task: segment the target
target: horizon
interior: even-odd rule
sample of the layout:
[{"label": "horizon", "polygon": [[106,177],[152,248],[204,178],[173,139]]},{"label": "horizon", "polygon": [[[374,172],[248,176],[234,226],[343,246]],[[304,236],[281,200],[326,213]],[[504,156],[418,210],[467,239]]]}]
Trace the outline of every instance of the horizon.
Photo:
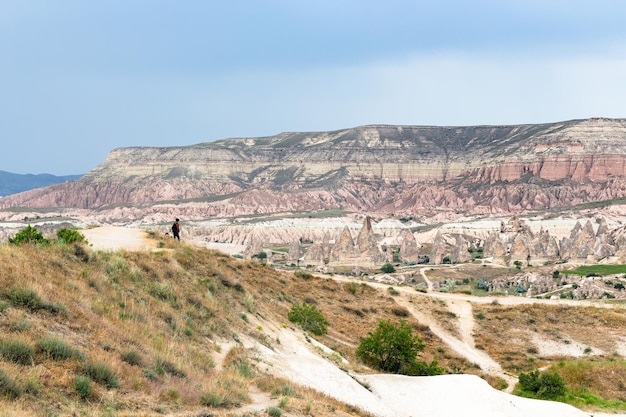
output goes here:
[{"label": "horizon", "polygon": [[63,0],[54,3],[8,0],[0,14],[0,82],[4,93],[0,103],[3,119],[0,135],[11,147],[11,158],[5,158],[0,170],[20,174],[80,175],[94,169],[114,148],[182,146],[231,138],[272,136],[284,132],[323,132],[368,125],[459,126],[539,124],[594,118],[624,119],[623,98],[626,94],[626,26],[626,4],[617,0],[582,1],[514,2],[445,0],[440,2],[396,0],[382,4],[374,1],[295,3],[279,0],[225,4],[195,0],[181,4],[170,0],[98,3]]},{"label": "horizon", "polygon": [[[350,127],[336,129],[332,131],[338,131],[371,126],[389,126],[412,127],[443,127],[450,128],[492,126],[523,125],[529,125],[550,124],[577,121],[592,120],[596,119],[599,120],[603,119],[612,120],[626,120],[626,117],[607,117],[598,116],[579,119],[561,120],[551,122],[537,123],[503,124],[505,125],[487,124],[465,125],[410,125],[380,124],[368,124]],[[28,176],[41,176],[50,175],[58,177],[82,176],[88,173],[99,164],[104,161],[104,159],[87,171],[79,173],[57,174],[46,172],[35,173],[31,172],[21,173],[7,171],[0,169],[0,173],[4,173]],[[234,139],[251,138],[270,137],[285,133],[306,133],[333,132],[331,131],[306,131],[302,132],[292,131],[283,131],[272,135],[262,136],[231,137],[225,138],[218,138],[209,142],[221,141]],[[140,146],[124,146],[120,148],[146,147],[184,147],[197,145],[205,142],[198,142],[198,143],[157,146],[144,145]],[[109,152],[113,151],[114,149],[109,150]]]}]

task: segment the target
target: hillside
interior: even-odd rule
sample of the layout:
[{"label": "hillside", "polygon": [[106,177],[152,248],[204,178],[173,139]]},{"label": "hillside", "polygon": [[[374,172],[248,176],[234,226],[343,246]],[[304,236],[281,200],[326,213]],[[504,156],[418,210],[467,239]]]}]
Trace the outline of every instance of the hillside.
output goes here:
[{"label": "hillside", "polygon": [[[18,246],[6,244],[0,245],[0,324],[2,328],[0,376],[3,393],[0,408],[12,416],[49,415],[182,416],[233,415],[266,412],[271,415],[366,416],[368,412],[384,416],[416,415],[409,406],[420,401],[399,400],[415,382],[426,395],[421,407],[429,416],[453,414],[454,406],[444,399],[447,391],[440,377],[421,379],[386,378],[361,364],[355,356],[356,345],[382,320],[406,320],[426,345],[420,356],[425,361],[437,360],[447,374],[477,374],[499,389],[513,390],[514,376],[539,366],[561,368],[568,384],[584,383],[586,391],[613,401],[612,410],[624,410],[623,374],[626,333],[626,314],[620,305],[601,303],[565,303],[516,297],[496,299],[439,293],[420,293],[409,287],[397,287],[335,276],[316,277],[306,273],[279,272],[258,262],[241,261],[220,253],[187,245],[150,233],[146,245],[151,251],[99,250],[83,245]],[[464,388],[464,415],[500,415],[504,407],[514,407],[510,415],[521,416],[585,416],[575,409],[552,403],[534,402],[487,389],[470,377],[451,379]],[[318,337],[306,334],[286,319],[290,307],[305,300],[315,304],[329,322],[328,334]]]},{"label": "hillside", "polygon": [[4,171],[0,171],[0,197],[6,196],[37,188],[44,187],[50,185],[78,179],[81,175],[58,176],[47,174],[17,174]]},{"label": "hillside", "polygon": [[1,208],[23,206],[105,210],[113,220],[149,218],[174,206],[177,213],[190,220],[258,214],[342,210],[386,216],[390,214],[429,217],[443,212],[473,214],[506,214],[549,209],[626,197],[626,119],[589,119],[533,125],[444,127],[430,126],[365,126],[331,132],[285,133],[271,137],[232,139],[181,147],[157,148],[122,148],[111,151],[106,160],[79,180],[17,195],[0,201]]}]

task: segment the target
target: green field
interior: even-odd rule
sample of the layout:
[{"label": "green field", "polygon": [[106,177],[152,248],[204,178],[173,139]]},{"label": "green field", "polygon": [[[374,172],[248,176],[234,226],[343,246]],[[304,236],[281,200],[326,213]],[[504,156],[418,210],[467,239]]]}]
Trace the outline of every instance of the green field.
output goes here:
[{"label": "green field", "polygon": [[580,266],[572,270],[562,270],[561,273],[564,274],[568,274],[584,276],[591,276],[595,275],[598,276],[602,276],[620,274],[626,274],[626,265],[622,264],[618,264],[616,265],[588,265]]}]

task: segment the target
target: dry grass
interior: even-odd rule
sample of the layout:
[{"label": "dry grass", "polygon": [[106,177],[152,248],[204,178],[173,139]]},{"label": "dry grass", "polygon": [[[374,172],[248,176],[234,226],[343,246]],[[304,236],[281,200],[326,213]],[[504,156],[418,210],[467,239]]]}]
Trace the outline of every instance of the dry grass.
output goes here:
[{"label": "dry grass", "polygon": [[[216,361],[222,346],[236,345],[235,334],[253,336],[266,345],[274,344],[255,323],[287,323],[286,316],[293,303],[312,297],[331,324],[330,333],[321,340],[351,359],[361,336],[374,329],[379,319],[393,316],[392,310],[398,307],[391,298],[362,284],[353,292],[342,284],[317,278],[304,279],[276,271],[257,262],[243,262],[222,254],[163,239],[159,251],[141,253],[123,251],[111,252],[91,251],[87,246],[78,250],[72,245],[28,246],[0,245],[0,301],[5,305],[0,313],[0,330],[3,336],[30,345],[35,353],[33,363],[26,366],[0,359],[0,367],[7,380],[19,388],[19,395],[12,399],[4,392],[0,397],[0,415],[100,415],[123,416],[176,415],[237,415],[237,409],[250,401],[249,390],[251,386],[265,387],[285,383],[261,372],[240,346],[228,352],[217,370]],[[288,398],[278,401],[283,415],[360,416],[364,413],[311,390],[295,386]],[[34,309],[10,302],[8,290],[25,290],[45,305],[56,305],[57,309]],[[76,354],[68,358],[56,359],[38,348],[38,342],[45,337]],[[78,377],[89,379],[90,394],[78,393],[76,383]]]},{"label": "dry grass", "polygon": [[541,355],[542,349],[536,340],[546,340],[562,346],[561,350],[567,352],[572,344],[583,346],[590,353],[594,350],[599,350],[607,357],[618,351],[618,346],[626,336],[626,310],[576,306],[533,304],[514,307],[508,307],[497,305],[482,305],[473,307],[475,311],[481,318],[476,320],[475,338],[476,344],[494,358],[507,370],[518,373],[555,363],[565,358],[573,358],[574,355],[563,354],[553,355]]},{"label": "dry grass", "polygon": [[[238,410],[252,400],[250,392],[261,389],[284,416],[365,416],[363,412],[321,394],[268,375],[237,341],[237,334],[254,338],[269,347],[281,342],[268,337],[262,326],[294,326],[285,318],[293,303],[314,302],[329,323],[328,333],[319,340],[339,353],[328,357],[339,365],[360,372],[372,372],[357,362],[354,352],[362,337],[374,330],[380,320],[407,320],[427,346],[419,358],[428,362],[435,359],[450,373],[481,373],[475,366],[446,349],[424,322],[420,323],[407,311],[408,306],[455,334],[458,320],[445,303],[417,293],[402,305],[395,301],[399,296],[358,281],[347,283],[325,278],[297,276],[291,273],[279,272],[257,262],[241,261],[225,255],[165,239],[158,241],[158,252],[98,252],[88,248],[53,244],[47,247],[0,245],[0,304],[0,331],[3,337],[33,346],[33,364],[22,365],[0,358],[0,368],[8,383],[14,383],[20,393],[14,398],[0,394],[0,416],[63,415],[157,416],[243,415]],[[575,340],[612,353],[626,329],[623,311],[567,307],[525,306],[512,308],[480,305],[473,308],[482,314],[475,330],[475,341],[509,370],[524,370],[542,364],[557,363],[558,358],[541,358],[532,353],[532,333],[557,340]],[[118,382],[118,389],[90,378],[91,393],[84,399],[77,391],[76,378],[86,376],[85,365],[91,363],[103,363]],[[25,290],[37,296],[41,305],[55,308],[31,308],[24,304],[11,304],[10,290]],[[67,358],[54,357],[37,347],[42,338],[55,341],[65,349],[75,353]],[[607,335],[602,341],[587,329],[592,328]],[[497,388],[503,381],[487,378]],[[348,358],[350,365],[341,362],[338,355]]]}]

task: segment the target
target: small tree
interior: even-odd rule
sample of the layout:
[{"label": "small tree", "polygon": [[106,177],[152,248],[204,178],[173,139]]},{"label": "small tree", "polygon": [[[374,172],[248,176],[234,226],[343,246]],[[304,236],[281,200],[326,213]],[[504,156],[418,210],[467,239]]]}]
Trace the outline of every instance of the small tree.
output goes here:
[{"label": "small tree", "polygon": [[23,229],[19,232],[12,238],[8,239],[9,243],[13,244],[32,243],[47,244],[49,243],[48,239],[44,238],[43,234],[35,228],[29,225]]},{"label": "small tree", "polygon": [[403,320],[400,321],[399,325],[395,325],[389,321],[385,320],[378,323],[377,329],[373,332],[369,332],[367,337],[362,338],[359,346],[356,351],[357,357],[367,364],[385,372],[398,373],[409,373],[416,367],[416,356],[425,346],[418,337],[413,335],[411,326]]},{"label": "small tree", "polygon": [[381,271],[384,273],[391,273],[395,272],[395,267],[390,263],[386,263],[381,267]]},{"label": "small tree", "polygon": [[299,325],[304,331],[309,331],[316,335],[324,335],[327,331],[328,323],[321,313],[314,304],[304,303],[293,305],[287,316],[288,320]]},{"label": "small tree", "polygon": [[86,242],[85,236],[76,230],[64,228],[58,230],[56,234],[59,241],[69,244],[76,242]]}]

